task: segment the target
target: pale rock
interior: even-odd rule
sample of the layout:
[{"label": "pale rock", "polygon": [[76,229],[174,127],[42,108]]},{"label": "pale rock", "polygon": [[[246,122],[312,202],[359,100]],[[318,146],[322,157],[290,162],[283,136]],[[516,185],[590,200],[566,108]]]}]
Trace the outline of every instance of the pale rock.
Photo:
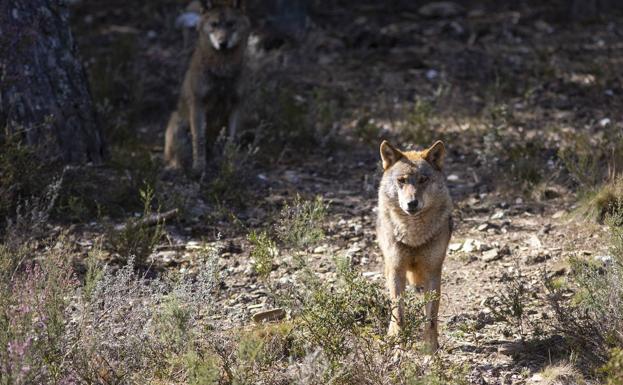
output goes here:
[{"label": "pale rock", "polygon": [[436,2],[432,2],[424,5],[417,10],[422,16],[434,18],[437,17],[444,18],[457,16],[462,14],[466,11],[462,6],[456,3],[449,1],[440,1]]},{"label": "pale rock", "polygon": [[281,308],[276,308],[271,310],[261,311],[256,313],[252,315],[252,320],[257,323],[273,321],[281,320],[281,319],[285,318],[286,314],[285,310]]},{"label": "pale rock", "polygon": [[502,257],[498,250],[498,249],[493,248],[495,249],[488,250],[482,253],[482,260],[485,262],[491,262],[499,259]]}]

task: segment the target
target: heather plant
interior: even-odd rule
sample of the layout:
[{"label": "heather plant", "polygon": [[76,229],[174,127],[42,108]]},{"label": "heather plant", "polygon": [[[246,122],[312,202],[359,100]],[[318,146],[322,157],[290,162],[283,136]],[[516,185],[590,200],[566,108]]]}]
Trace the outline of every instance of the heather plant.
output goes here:
[{"label": "heather plant", "polygon": [[25,244],[28,239],[41,238],[45,233],[46,227],[49,222],[50,215],[58,198],[63,179],[62,176],[42,189],[43,193],[38,195],[33,195],[26,199],[18,199],[12,217],[7,217],[5,232],[6,243],[10,248],[16,249]]},{"label": "heather plant", "polygon": [[[65,337],[67,326],[65,320],[69,298],[77,285],[73,272],[62,252],[56,250],[38,262],[26,262],[8,275],[4,276],[0,288],[0,362],[1,382],[5,384],[58,383],[70,373],[70,363],[67,359],[66,353],[71,347]],[[3,260],[7,258],[5,249]],[[8,267],[4,262],[2,268]]]},{"label": "heather plant", "polygon": [[89,251],[85,262],[86,266],[86,272],[84,276],[84,283],[82,289],[82,295],[85,301],[88,302],[92,299],[92,295],[99,280],[102,278],[104,271],[100,258],[102,252],[100,244],[97,244],[93,249]]},{"label": "heather plant", "polygon": [[189,354],[188,373],[197,369],[197,361],[190,358],[198,352],[194,341],[208,338],[207,331],[199,322],[212,311],[211,300],[217,281],[214,255],[208,250],[205,266],[194,280],[184,276],[171,277],[164,279],[148,279],[136,272],[132,258],[115,272],[105,267],[88,300],[81,302],[77,310],[80,323],[72,332],[70,336],[75,348],[71,356],[77,372],[83,380],[97,382],[104,372],[110,382],[148,383],[156,378],[170,375],[166,369],[171,367],[178,358]]}]

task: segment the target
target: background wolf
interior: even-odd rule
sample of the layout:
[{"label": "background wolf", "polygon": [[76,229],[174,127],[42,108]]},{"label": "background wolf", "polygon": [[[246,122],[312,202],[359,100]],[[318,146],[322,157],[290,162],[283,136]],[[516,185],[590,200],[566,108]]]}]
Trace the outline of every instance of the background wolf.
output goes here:
[{"label": "background wolf", "polygon": [[384,171],[379,190],[378,205],[377,238],[384,257],[384,267],[387,284],[392,302],[392,316],[389,328],[389,334],[397,334],[403,322],[403,305],[400,298],[407,281],[413,285],[421,286],[426,292],[432,291],[436,294],[435,299],[426,305],[427,322],[425,328],[424,336],[429,349],[434,351],[438,348],[437,317],[438,312],[442,265],[452,230],[451,214],[452,204],[442,171],[445,153],[444,143],[438,141],[426,150],[402,152],[385,141],[380,145],[380,150]]},{"label": "background wolf", "polygon": [[215,141],[222,127],[228,125],[230,139],[234,137],[239,120],[239,107],[241,96],[241,75],[244,63],[244,54],[250,30],[250,22],[243,12],[240,0],[225,4],[217,4],[210,1],[206,2],[198,27],[199,38],[183,83],[177,109],[171,116],[165,133],[165,163],[169,169],[188,169],[192,162],[192,170],[199,175],[205,171],[207,153]]}]

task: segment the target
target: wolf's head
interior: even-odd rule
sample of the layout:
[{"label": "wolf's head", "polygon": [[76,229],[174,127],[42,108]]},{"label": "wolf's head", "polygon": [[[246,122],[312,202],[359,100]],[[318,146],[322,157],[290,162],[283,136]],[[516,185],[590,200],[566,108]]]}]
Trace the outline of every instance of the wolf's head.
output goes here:
[{"label": "wolf's head", "polygon": [[205,6],[198,28],[201,34],[207,37],[212,47],[218,51],[224,51],[233,49],[246,42],[249,33],[250,23],[243,11],[241,1],[243,0],[234,0],[227,4],[217,4],[213,0],[208,0],[204,2]]},{"label": "wolf's head", "polygon": [[383,178],[381,182],[381,191],[390,201],[398,205],[406,215],[414,215],[421,211],[444,202],[447,192],[445,184],[445,178],[442,171],[445,157],[445,148],[443,142],[437,141],[428,149],[421,151],[413,151],[401,152],[386,141],[382,141],[380,148],[380,153],[384,170]]}]

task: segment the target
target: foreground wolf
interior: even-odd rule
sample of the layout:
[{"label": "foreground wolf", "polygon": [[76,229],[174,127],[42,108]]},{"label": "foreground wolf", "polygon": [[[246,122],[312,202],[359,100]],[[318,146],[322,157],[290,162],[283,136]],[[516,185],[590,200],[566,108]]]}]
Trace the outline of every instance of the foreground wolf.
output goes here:
[{"label": "foreground wolf", "polygon": [[206,149],[212,146],[223,126],[228,125],[230,140],[234,137],[239,120],[239,108],[241,96],[240,78],[244,63],[244,55],[250,31],[250,21],[243,12],[240,0],[235,0],[228,4],[218,4],[207,0],[198,25],[199,38],[183,83],[177,109],[171,116],[165,133],[165,148],[164,159],[168,169],[188,169],[192,163],[192,169],[195,174],[201,175],[205,172],[206,162]]},{"label": "foreground wolf", "polygon": [[424,337],[429,350],[434,351],[438,349],[438,335],[437,328],[442,265],[451,235],[452,227],[451,213],[452,203],[442,170],[444,165],[445,149],[443,142],[438,141],[426,150],[402,152],[384,140],[380,147],[380,152],[384,171],[379,190],[378,205],[377,238],[384,257],[384,267],[387,284],[392,302],[392,316],[389,327],[389,334],[397,334],[403,323],[403,307],[401,295],[407,283],[422,287],[427,292],[432,291],[436,294],[435,299],[426,305],[426,322]]}]

